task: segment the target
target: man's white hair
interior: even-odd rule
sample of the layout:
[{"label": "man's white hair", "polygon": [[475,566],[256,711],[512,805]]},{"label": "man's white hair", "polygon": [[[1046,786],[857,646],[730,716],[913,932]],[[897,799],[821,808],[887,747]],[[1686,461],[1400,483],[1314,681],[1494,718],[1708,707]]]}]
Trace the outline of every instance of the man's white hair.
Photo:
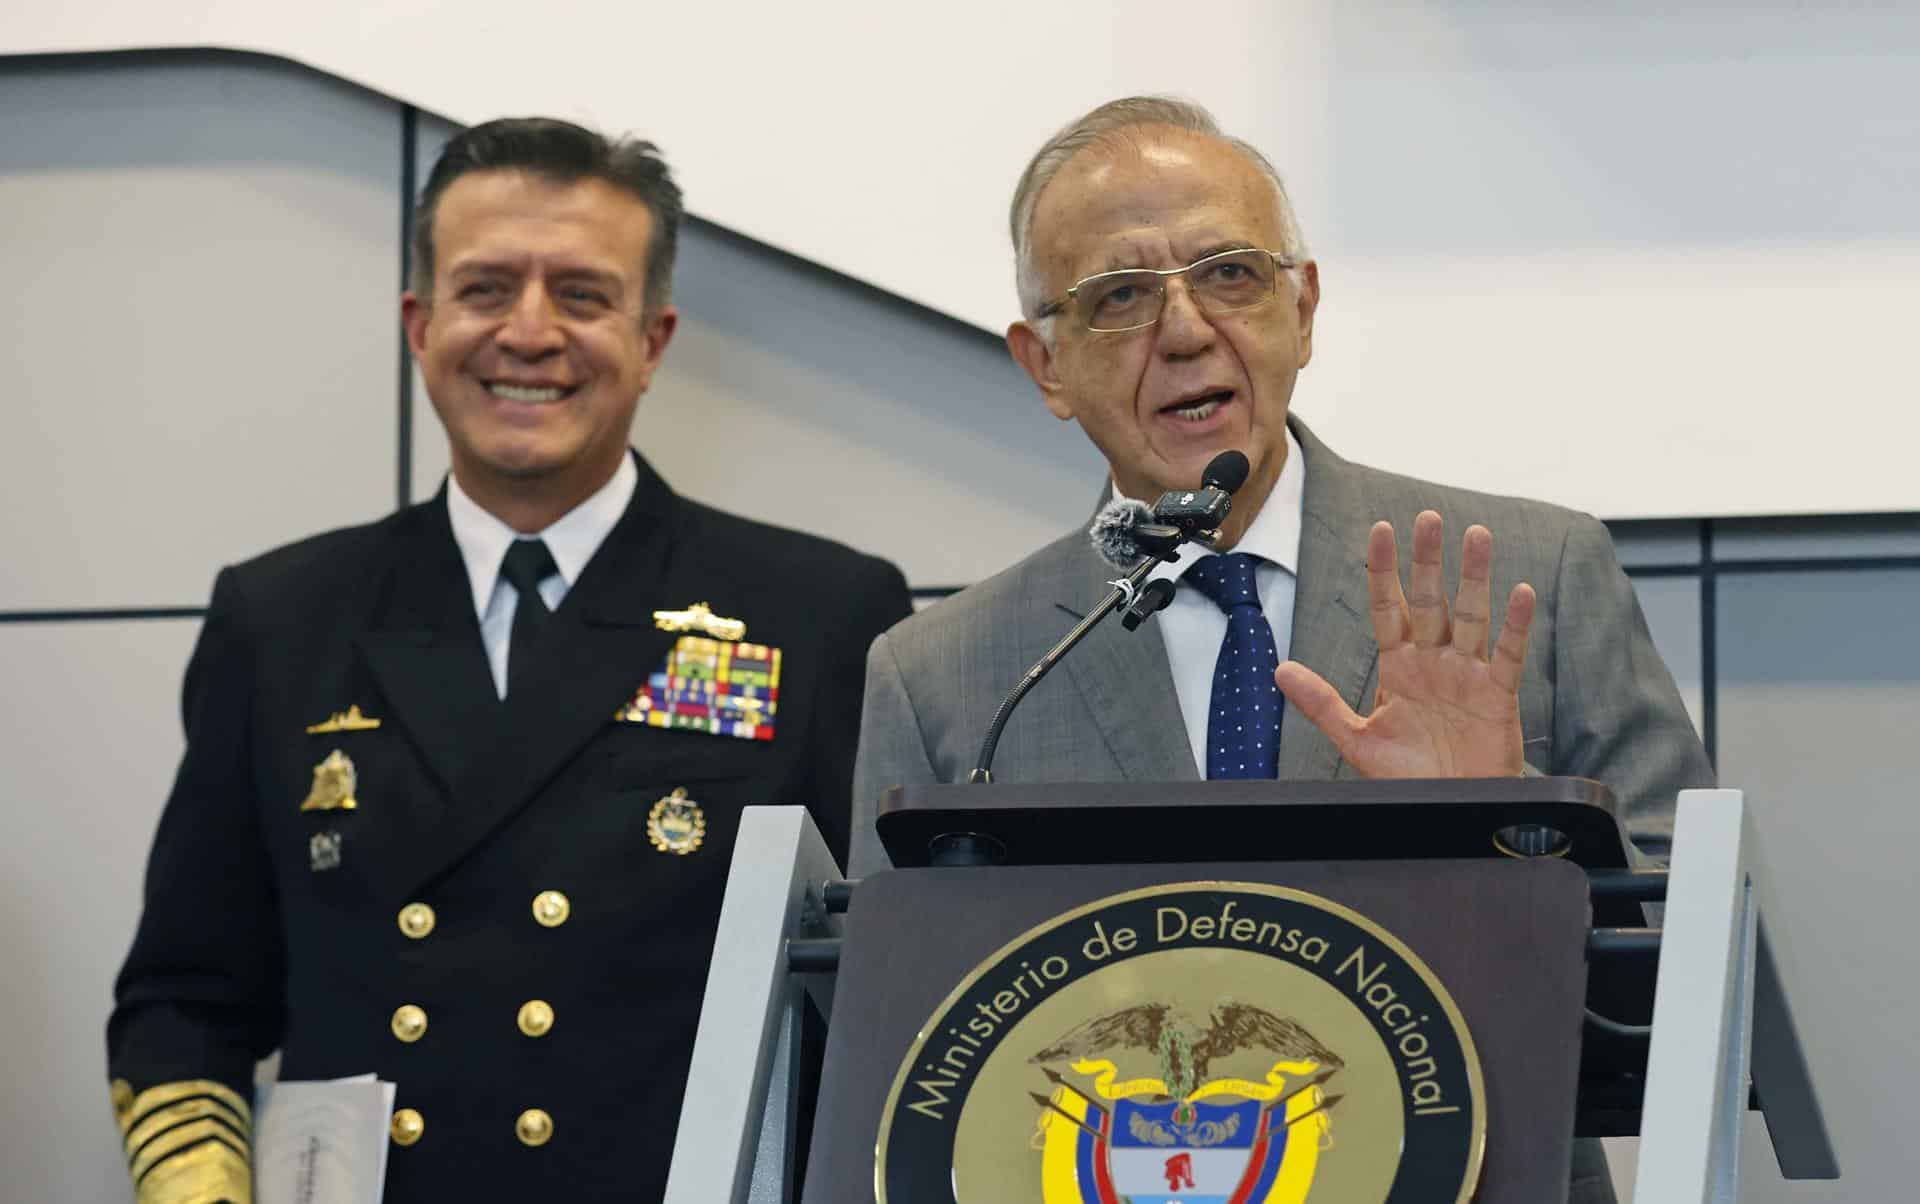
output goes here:
[{"label": "man's white hair", "polygon": [[[1223,133],[1214,117],[1200,105],[1173,97],[1135,96],[1107,102],[1061,129],[1037,151],[1021,176],[1010,207],[1010,231],[1016,257],[1017,289],[1023,315],[1051,344],[1053,319],[1035,316],[1046,301],[1045,284],[1032,258],[1031,236],[1034,213],[1042,193],[1060,169],[1082,151],[1100,143],[1126,138],[1126,131],[1147,127],[1166,127],[1222,141],[1256,164],[1274,185],[1284,244],[1276,249],[1297,263],[1307,260],[1308,251],[1283,180],[1271,162],[1251,144]],[[1300,272],[1298,267],[1287,273],[1297,290],[1300,284]]]}]

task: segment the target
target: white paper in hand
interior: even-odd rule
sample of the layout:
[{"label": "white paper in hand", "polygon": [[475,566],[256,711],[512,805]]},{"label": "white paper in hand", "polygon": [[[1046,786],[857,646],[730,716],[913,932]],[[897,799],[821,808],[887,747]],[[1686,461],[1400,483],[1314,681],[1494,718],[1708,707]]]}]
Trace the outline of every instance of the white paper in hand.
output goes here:
[{"label": "white paper in hand", "polygon": [[254,1159],[255,1201],[259,1204],[381,1204],[388,1149],[389,1126],[396,1086],[368,1075],[326,1082],[279,1082],[256,1088]]}]

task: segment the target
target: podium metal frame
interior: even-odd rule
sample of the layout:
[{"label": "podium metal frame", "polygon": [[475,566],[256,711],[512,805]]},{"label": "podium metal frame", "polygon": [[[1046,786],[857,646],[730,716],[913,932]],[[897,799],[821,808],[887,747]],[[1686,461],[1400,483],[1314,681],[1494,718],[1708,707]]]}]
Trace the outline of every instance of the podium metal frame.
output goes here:
[{"label": "podium metal frame", "polygon": [[1638,1201],[1732,1204],[1738,1197],[1741,1140],[1750,1084],[1763,1113],[1784,1179],[1837,1179],[1839,1170],[1764,928],[1766,885],[1752,867],[1751,819],[1740,790],[1688,790],[1680,794],[1661,947],[1634,1197]]},{"label": "podium metal frame", "polygon": [[841,923],[824,905],[823,886],[841,875],[810,815],[802,806],[744,808],[729,872],[663,1204],[785,1204],[799,1193],[792,1186],[799,1098],[795,1062],[803,1010],[810,996],[822,1015],[831,1015],[832,975],[792,973],[788,955],[788,941],[838,937]]},{"label": "podium metal frame", "polygon": [[[1752,1101],[1762,1110],[1781,1172],[1788,1180],[1837,1178],[1840,1173],[1765,931],[1766,890],[1752,864],[1751,817],[1739,790],[1691,790],[1679,796],[1655,1000],[1634,1199],[1651,1204],[1732,1204],[1737,1199],[1743,1116]],[[663,1204],[789,1204],[798,1194],[793,1178],[797,1093],[793,1064],[802,1009],[808,996],[830,1014],[831,975],[793,973],[790,944],[839,935],[824,895],[839,872],[803,807],[753,807],[743,811]]]}]

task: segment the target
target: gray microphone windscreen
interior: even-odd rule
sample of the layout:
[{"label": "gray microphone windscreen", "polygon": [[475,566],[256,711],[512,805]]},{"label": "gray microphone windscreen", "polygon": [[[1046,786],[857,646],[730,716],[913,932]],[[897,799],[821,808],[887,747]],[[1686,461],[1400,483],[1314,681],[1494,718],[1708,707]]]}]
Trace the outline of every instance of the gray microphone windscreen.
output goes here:
[{"label": "gray microphone windscreen", "polygon": [[1099,511],[1089,529],[1090,540],[1096,552],[1108,563],[1119,569],[1130,569],[1136,566],[1144,554],[1132,534],[1134,527],[1154,522],[1151,509],[1141,501],[1125,498],[1115,498]]}]

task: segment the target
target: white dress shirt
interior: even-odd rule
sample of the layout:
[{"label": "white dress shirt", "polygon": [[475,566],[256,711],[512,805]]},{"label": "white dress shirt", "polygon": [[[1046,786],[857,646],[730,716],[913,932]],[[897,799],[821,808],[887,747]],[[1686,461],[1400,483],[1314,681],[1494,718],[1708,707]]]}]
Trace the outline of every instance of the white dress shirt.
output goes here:
[{"label": "white dress shirt", "polygon": [[549,610],[557,610],[568,591],[629,506],[639,478],[631,455],[626,455],[612,478],[599,490],[548,527],[535,535],[521,535],[470,498],[450,473],[446,500],[452,531],[466,567],[483,642],[499,698],[507,696],[507,661],[512,623],[519,598],[518,591],[499,574],[509,544],[518,539],[544,539],[559,572],[544,578],[537,587]]},{"label": "white dress shirt", "polygon": [[[1290,428],[1286,434],[1286,460],[1274,487],[1233,552],[1243,552],[1263,558],[1254,575],[1262,607],[1271,627],[1280,661],[1289,657],[1304,498],[1305,467],[1303,454]],[[1178,588],[1170,604],[1156,617],[1167,652],[1176,693],[1199,774],[1206,775],[1206,738],[1215,667],[1228,627],[1228,614],[1196,588]],[[1184,544],[1176,561],[1161,564],[1148,579],[1177,578],[1202,557],[1217,554],[1197,543]]]}]

